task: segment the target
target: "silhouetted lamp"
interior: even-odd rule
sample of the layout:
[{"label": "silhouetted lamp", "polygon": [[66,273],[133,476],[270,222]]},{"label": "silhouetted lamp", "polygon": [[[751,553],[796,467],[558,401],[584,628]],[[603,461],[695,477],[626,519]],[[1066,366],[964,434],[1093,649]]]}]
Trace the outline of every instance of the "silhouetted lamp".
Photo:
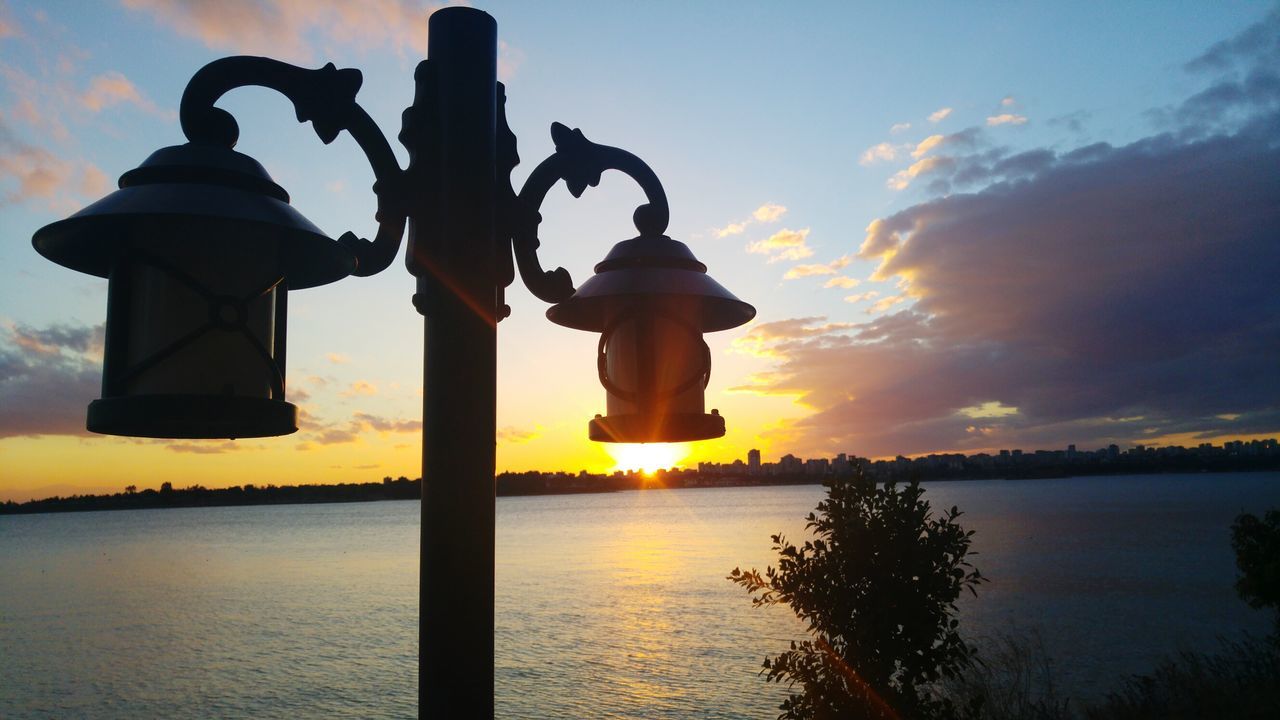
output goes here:
[{"label": "silhouetted lamp", "polygon": [[109,279],[102,397],[89,405],[87,429],[103,434],[180,438],[227,438],[283,435],[297,431],[297,407],[285,401],[285,334],[288,291],[329,283],[351,274],[355,257],[289,206],[287,194],[253,158],[217,145],[191,143],[161,149],[121,177],[118,190],[68,218],[35,232],[32,245],[45,257],[71,269]]},{"label": "silhouetted lamp", "polygon": [[642,236],[618,243],[571,298],[548,309],[547,318],[563,326],[601,333],[598,355],[598,376],[607,393],[607,414],[589,422],[589,436],[594,441],[630,443],[693,441],[724,436],[726,423],[716,410],[706,414],[703,395],[711,373],[711,353],[701,334],[732,328],[748,322],[756,312],[705,273],[706,269],[685,244],[664,235]]},{"label": "silhouetted lamp", "polygon": [[[630,443],[694,441],[724,436],[726,423],[716,410],[706,414],[704,396],[711,370],[710,352],[701,335],[742,325],[753,318],[756,310],[713,280],[686,245],[665,235],[670,213],[664,189],[653,170],[633,153],[588,141],[581,131],[554,122],[550,131],[557,151],[532,171],[519,195],[521,212],[514,223],[514,248],[524,282],[536,296],[555,304],[545,312],[551,321],[570,328],[601,333],[597,361],[599,378],[607,393],[606,414],[589,421],[589,436],[593,441]],[[639,236],[617,243],[595,268],[595,274],[575,290],[566,270],[543,272],[536,258],[538,210],[552,186],[562,178],[573,197],[579,197],[588,186],[597,186],[605,170],[618,170],[633,179],[646,194],[647,203],[638,207],[632,217]],[[514,166],[514,140],[512,136],[507,162]]]}]

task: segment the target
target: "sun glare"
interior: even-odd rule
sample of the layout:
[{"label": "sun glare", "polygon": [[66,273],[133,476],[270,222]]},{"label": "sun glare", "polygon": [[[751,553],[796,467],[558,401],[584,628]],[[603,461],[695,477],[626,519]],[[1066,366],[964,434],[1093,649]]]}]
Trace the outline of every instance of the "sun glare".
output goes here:
[{"label": "sun glare", "polygon": [[615,461],[614,471],[638,470],[652,475],[656,470],[672,468],[689,455],[690,443],[645,443],[643,444],[606,444],[606,449]]}]

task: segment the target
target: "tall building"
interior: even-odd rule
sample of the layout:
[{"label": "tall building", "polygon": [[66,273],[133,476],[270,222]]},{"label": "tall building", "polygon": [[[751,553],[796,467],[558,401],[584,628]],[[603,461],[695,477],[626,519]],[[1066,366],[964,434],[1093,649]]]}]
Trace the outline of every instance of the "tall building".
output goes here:
[{"label": "tall building", "polygon": [[760,474],[761,468],[761,452],[757,449],[752,449],[748,451],[747,459],[748,473],[752,475]]}]

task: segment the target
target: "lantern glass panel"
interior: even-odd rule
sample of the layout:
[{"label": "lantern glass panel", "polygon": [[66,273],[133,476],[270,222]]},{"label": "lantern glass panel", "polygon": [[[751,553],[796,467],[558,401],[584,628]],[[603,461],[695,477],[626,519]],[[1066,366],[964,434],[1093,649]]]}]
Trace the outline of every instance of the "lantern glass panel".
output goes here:
[{"label": "lantern glass panel", "polygon": [[651,303],[620,314],[606,340],[606,373],[612,387],[607,387],[607,412],[609,416],[636,415],[703,414],[704,396],[707,369],[705,347],[698,330],[681,318],[690,317],[690,310],[674,299],[663,303]]},{"label": "lantern glass panel", "polygon": [[[281,273],[274,242],[254,242],[253,232],[227,238],[221,223],[213,222],[200,229],[146,234],[156,240],[132,243],[134,252],[112,273],[113,293],[123,295],[108,319],[107,352],[111,367],[104,377],[104,396],[159,395],[213,395],[284,400],[274,390],[277,317],[286,289],[278,283]],[[173,231],[172,227],[151,229]]]}]

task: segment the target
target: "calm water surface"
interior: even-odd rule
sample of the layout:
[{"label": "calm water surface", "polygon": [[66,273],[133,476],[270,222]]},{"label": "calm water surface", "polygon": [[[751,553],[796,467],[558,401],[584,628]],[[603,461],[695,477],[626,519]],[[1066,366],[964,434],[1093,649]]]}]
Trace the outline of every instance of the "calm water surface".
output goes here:
[{"label": "calm water surface", "polygon": [[[410,502],[165,510],[0,517],[0,718],[414,717],[416,705],[418,505]],[[784,608],[753,609],[743,591],[723,579],[730,569],[771,563],[770,534],[803,538],[803,517],[823,496],[820,486],[683,490],[499,499],[498,508],[496,701],[500,718],[771,718],[785,690],[756,677],[762,659],[781,650],[803,630]],[[1144,671],[1162,656],[1182,648],[1213,649],[1217,637],[1268,631],[1269,619],[1236,599],[1228,526],[1237,513],[1280,506],[1280,473],[930,483],[926,495],[936,507],[959,505],[965,526],[975,530],[976,565],[992,580],[962,606],[962,627],[975,636],[1039,632],[1066,688],[1085,697],[1108,689],[1117,674]]]}]

